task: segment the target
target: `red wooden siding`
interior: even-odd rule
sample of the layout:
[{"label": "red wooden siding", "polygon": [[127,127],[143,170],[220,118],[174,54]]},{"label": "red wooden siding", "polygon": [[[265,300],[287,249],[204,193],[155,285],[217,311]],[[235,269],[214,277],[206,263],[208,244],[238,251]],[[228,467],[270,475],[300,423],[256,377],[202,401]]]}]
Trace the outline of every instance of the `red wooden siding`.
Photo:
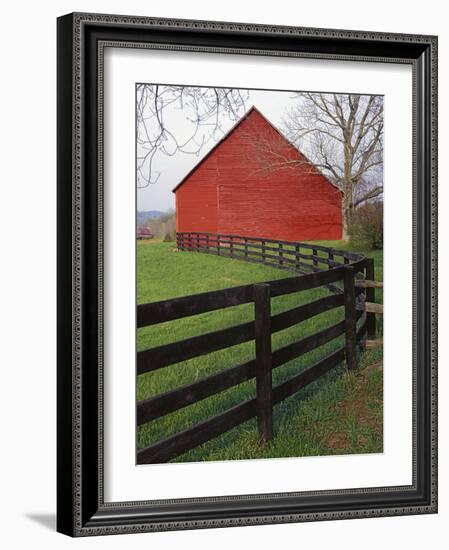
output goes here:
[{"label": "red wooden siding", "polygon": [[[177,231],[195,231],[264,237],[285,240],[299,240],[342,239],[341,193],[323,175],[306,163],[293,169],[286,167],[274,170],[272,164],[279,153],[284,160],[306,160],[267,120],[257,109],[253,108],[184,179],[175,189]],[[266,160],[271,149],[275,150],[276,156]]]},{"label": "red wooden siding", "polygon": [[177,231],[193,231],[218,233],[217,212],[217,175],[216,160],[211,156],[195,170],[195,180],[190,184],[181,186],[176,193],[176,225]]}]

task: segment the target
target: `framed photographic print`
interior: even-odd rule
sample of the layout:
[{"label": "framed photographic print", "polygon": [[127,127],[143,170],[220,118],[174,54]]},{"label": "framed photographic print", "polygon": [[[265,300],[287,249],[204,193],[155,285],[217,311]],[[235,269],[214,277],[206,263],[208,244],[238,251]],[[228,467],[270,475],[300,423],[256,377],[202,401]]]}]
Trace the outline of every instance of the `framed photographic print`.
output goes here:
[{"label": "framed photographic print", "polygon": [[58,531],[78,536],[437,512],[436,357],[437,37],[94,14],[72,14],[58,18]]}]

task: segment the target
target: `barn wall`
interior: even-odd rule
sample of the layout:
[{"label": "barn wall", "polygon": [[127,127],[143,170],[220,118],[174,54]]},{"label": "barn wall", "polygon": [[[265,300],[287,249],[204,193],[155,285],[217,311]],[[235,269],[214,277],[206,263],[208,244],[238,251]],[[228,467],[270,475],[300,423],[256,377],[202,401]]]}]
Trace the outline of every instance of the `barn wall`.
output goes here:
[{"label": "barn wall", "polygon": [[[293,160],[305,160],[266,120],[258,111],[252,111],[248,117],[219,145],[178,190],[179,200],[177,207],[180,231],[205,231],[236,234],[285,240],[318,240],[323,239],[336,240],[342,238],[341,193],[316,171],[312,171],[309,166],[273,170],[274,159]],[[215,188],[215,200],[212,210],[210,207],[214,193]],[[211,214],[214,207],[216,215]]]},{"label": "barn wall", "polygon": [[180,187],[176,193],[176,227],[177,231],[187,232],[193,231],[217,233],[218,229],[217,214],[217,174],[216,161],[212,156],[207,159],[199,166],[190,180]]}]

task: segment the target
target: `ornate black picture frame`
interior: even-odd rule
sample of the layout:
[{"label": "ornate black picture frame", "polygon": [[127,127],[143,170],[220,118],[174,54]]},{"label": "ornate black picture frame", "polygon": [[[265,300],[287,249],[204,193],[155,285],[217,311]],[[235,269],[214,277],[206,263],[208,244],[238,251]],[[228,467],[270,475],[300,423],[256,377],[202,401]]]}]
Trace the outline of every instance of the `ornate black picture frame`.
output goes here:
[{"label": "ornate black picture frame", "polygon": [[[437,232],[437,37],[430,36],[303,28],[76,13],[58,18],[58,386],[58,472],[57,530],[72,536],[80,536],[292,522],[427,513],[437,512]],[[103,357],[102,353],[103,275],[103,252],[102,124],[103,56],[105,44],[121,47],[147,47],[152,44],[168,49],[277,56],[295,55],[310,58],[411,64],[413,73],[413,272],[413,482],[410,486],[219,497],[182,498],[157,502],[149,493],[147,501],[104,503],[103,486]]]}]

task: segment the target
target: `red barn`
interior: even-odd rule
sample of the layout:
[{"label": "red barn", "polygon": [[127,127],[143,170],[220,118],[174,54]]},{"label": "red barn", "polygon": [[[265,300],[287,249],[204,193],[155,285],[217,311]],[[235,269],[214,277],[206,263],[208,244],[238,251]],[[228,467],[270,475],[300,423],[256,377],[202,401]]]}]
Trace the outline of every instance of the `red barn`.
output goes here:
[{"label": "red barn", "polygon": [[261,237],[283,240],[336,240],[342,238],[342,193],[253,106],[216,145],[184,178],[173,190],[176,196],[176,226],[178,232],[203,232]]}]

